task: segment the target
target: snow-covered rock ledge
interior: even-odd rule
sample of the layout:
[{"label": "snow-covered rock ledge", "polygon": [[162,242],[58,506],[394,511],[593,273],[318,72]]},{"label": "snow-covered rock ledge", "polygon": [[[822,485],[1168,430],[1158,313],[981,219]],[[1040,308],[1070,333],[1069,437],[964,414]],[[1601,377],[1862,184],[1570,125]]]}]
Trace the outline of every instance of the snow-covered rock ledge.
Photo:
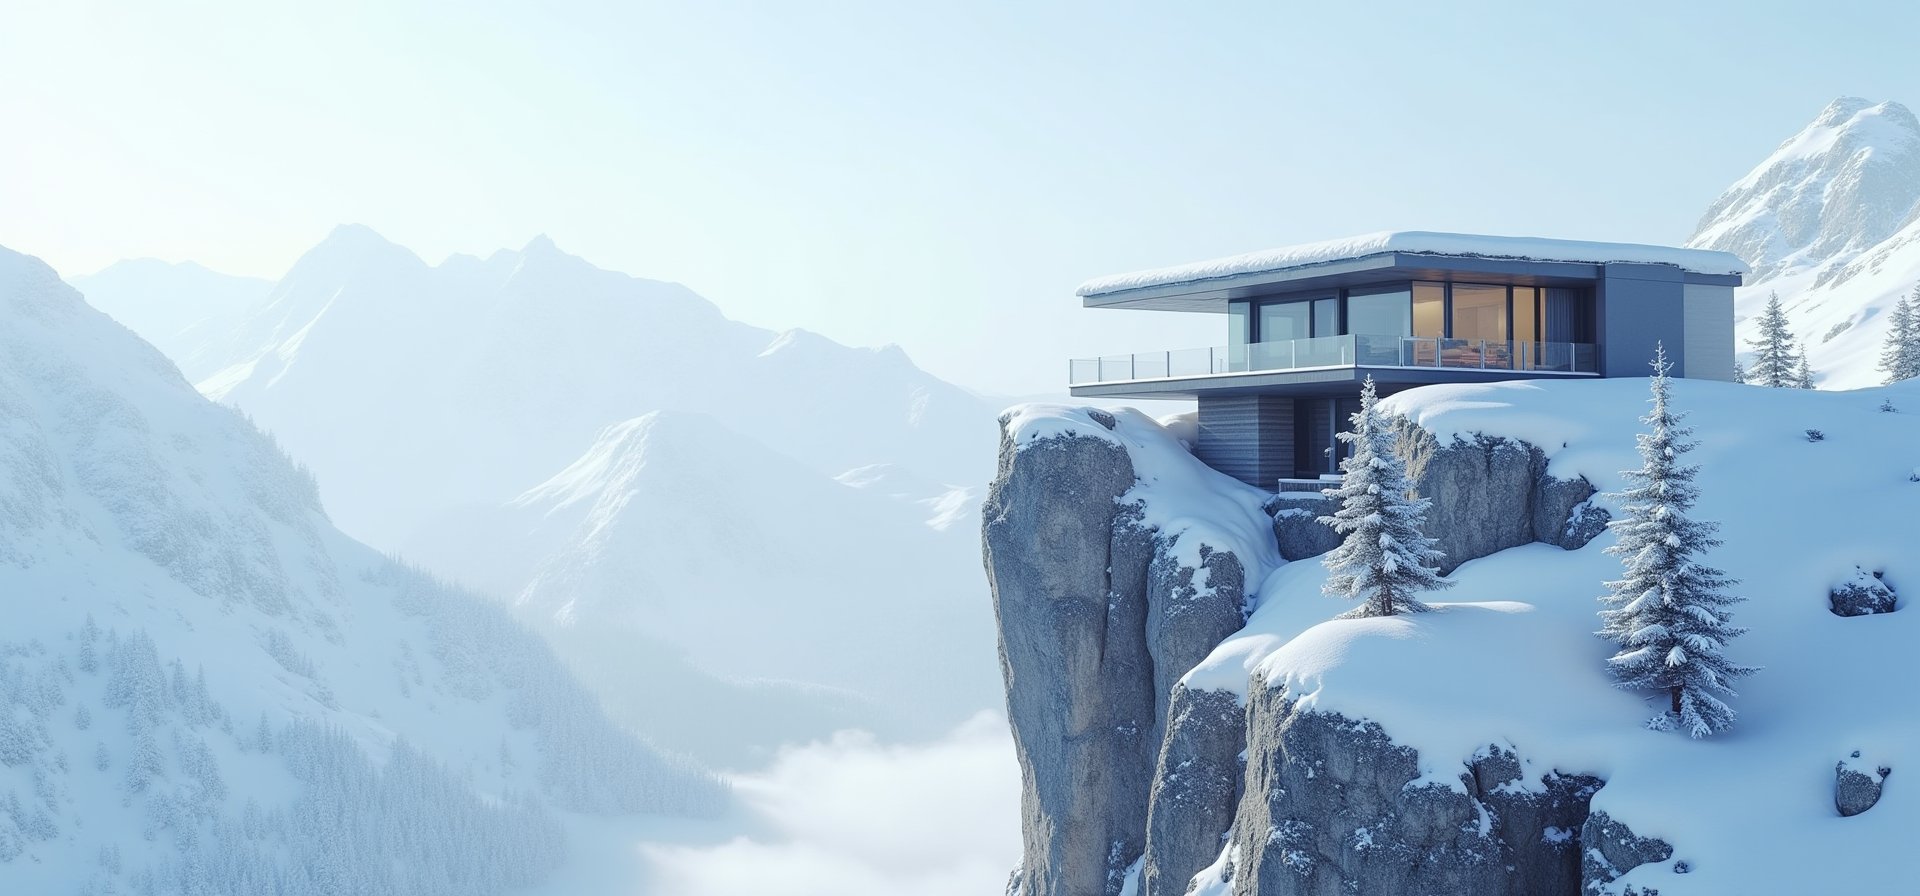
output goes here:
[{"label": "snow-covered rock ledge", "polygon": [[[1899,891],[1901,840],[1920,823],[1920,805],[1883,771],[1917,766],[1920,728],[1904,658],[1920,635],[1920,613],[1833,614],[1834,584],[1866,568],[1897,591],[1920,577],[1920,486],[1908,478],[1920,455],[1920,383],[1852,393],[1808,393],[1679,380],[1673,400],[1694,415],[1702,497],[1693,515],[1721,523],[1724,543],[1703,558],[1739,579],[1737,659],[1765,669],[1742,683],[1735,728],[1705,741],[1641,727],[1653,706],[1612,686],[1601,665],[1612,648],[1593,635],[1603,582],[1620,576],[1609,533],[1578,549],[1525,543],[1461,565],[1436,612],[1397,618],[1332,619],[1348,606],[1319,594],[1326,571],[1316,562],[1283,563],[1255,542],[1260,496],[1195,463],[1170,434],[1138,414],[1025,408],[1009,416],[985,532],[1016,732],[1028,789],[1026,863],[1015,882],[1027,896],[1099,893],[1186,894],[1190,878],[1211,893],[1319,893],[1349,886],[1471,887],[1474,892],[1711,894],[1733,892]],[[1436,387],[1400,394],[1382,404],[1444,445],[1498,439],[1538,449],[1547,476],[1599,489],[1589,506],[1603,510],[1636,460],[1633,437],[1647,397],[1643,380]],[[1252,616],[1184,670],[1171,668],[1224,625],[1235,598],[1198,573],[1199,544],[1238,560]],[[1153,597],[1147,555],[1183,557],[1212,625],[1167,624],[1170,588]],[[1086,745],[1125,743],[1102,754]]]}]

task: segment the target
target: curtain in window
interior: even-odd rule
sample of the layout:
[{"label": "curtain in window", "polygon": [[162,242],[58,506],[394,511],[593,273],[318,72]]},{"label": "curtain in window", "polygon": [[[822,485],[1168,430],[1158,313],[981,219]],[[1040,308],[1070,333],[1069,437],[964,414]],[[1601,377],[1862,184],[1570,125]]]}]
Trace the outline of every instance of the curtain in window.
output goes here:
[{"label": "curtain in window", "polygon": [[1545,288],[1544,312],[1542,322],[1543,340],[1547,342],[1577,342],[1576,310],[1580,303],[1581,293],[1578,289],[1558,288]]}]

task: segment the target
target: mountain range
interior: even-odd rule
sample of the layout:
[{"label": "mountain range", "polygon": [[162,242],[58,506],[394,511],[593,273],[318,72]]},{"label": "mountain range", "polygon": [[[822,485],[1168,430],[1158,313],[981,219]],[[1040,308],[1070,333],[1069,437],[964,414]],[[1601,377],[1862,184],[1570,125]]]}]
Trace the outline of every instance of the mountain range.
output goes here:
[{"label": "mountain range", "polygon": [[[899,348],[853,349],[806,331],[774,332],[735,322],[685,287],[601,270],[539,238],[520,249],[429,264],[363,226],[340,226],[251,302],[177,302],[175,320],[153,313],[139,275],[156,276],[154,294],[238,292],[233,282],[200,269],[111,268],[78,281],[97,306],[119,310],[156,341],[204,319],[225,330],[224,356],[188,342],[202,393],[242,410],[315,474],[326,509],[348,533],[498,599],[553,641],[620,719],[671,745],[729,765],[764,758],[775,744],[853,724],[889,733],[934,733],[997,701],[990,631],[970,511],[992,467],[995,406],[919,370]],[[659,673],[663,656],[699,671],[700,687]],[[938,642],[872,636],[890,628],[946,633]]]}]

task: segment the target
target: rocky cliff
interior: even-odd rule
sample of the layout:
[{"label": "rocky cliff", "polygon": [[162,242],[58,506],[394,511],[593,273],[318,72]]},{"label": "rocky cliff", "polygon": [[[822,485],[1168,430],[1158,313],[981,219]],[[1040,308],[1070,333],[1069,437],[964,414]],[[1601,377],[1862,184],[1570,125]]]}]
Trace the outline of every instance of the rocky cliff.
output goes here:
[{"label": "rocky cliff", "polygon": [[1148,805],[1157,785],[1154,772],[1168,718],[1192,715],[1191,705],[1168,712],[1173,683],[1244,622],[1247,563],[1224,539],[1195,532],[1186,540],[1149,520],[1144,501],[1134,494],[1138,473],[1112,414],[1078,410],[1068,420],[1074,427],[1020,444],[1010,420],[1005,422],[998,471],[983,508],[984,555],[994,597],[1010,719],[1022,761],[1025,861],[1014,887],[1027,894],[1117,894],[1128,867],[1146,849]]},{"label": "rocky cliff", "polygon": [[[1193,891],[1240,894],[1456,893],[1571,894],[1601,886],[1666,847],[1615,848],[1583,864],[1591,798],[1604,782],[1591,775],[1524,769],[1523,761],[1490,730],[1487,747],[1454,773],[1438,775],[1380,725],[1326,711],[1255,672],[1242,688],[1190,681],[1186,674],[1240,628],[1261,581],[1287,558],[1304,556],[1329,535],[1307,519],[1315,499],[1248,514],[1269,499],[1168,450],[1172,438],[1139,414],[1063,408],[1021,409],[1004,418],[999,468],[982,513],[984,552],[998,620],[1010,719],[1023,772],[1024,858],[1009,887],[1023,896],[1179,896]],[[1450,555],[1449,566],[1531,541],[1578,548],[1600,531],[1606,516],[1587,511],[1592,484],[1549,477],[1539,448],[1495,437],[1441,441],[1410,423],[1402,423],[1423,492],[1437,497],[1433,529]],[[1223,505],[1233,511],[1202,529],[1192,520]],[[1212,506],[1195,509],[1184,492],[1201,491]],[[1617,843],[1641,843],[1615,822]]]}]

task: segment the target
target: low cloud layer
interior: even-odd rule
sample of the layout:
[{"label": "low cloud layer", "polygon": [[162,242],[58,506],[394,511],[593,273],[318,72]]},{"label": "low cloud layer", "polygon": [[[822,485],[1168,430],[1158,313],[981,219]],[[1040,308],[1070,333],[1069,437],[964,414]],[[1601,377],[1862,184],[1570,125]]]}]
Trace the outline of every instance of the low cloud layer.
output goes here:
[{"label": "low cloud layer", "polygon": [[766,826],[767,833],[709,846],[651,846],[644,848],[651,867],[649,892],[689,896],[899,896],[977,896],[1002,890],[1019,854],[1019,772],[1004,718],[983,712],[939,742],[911,745],[882,744],[863,732],[842,733],[829,741],[785,750],[767,771],[735,781],[737,795]]}]

